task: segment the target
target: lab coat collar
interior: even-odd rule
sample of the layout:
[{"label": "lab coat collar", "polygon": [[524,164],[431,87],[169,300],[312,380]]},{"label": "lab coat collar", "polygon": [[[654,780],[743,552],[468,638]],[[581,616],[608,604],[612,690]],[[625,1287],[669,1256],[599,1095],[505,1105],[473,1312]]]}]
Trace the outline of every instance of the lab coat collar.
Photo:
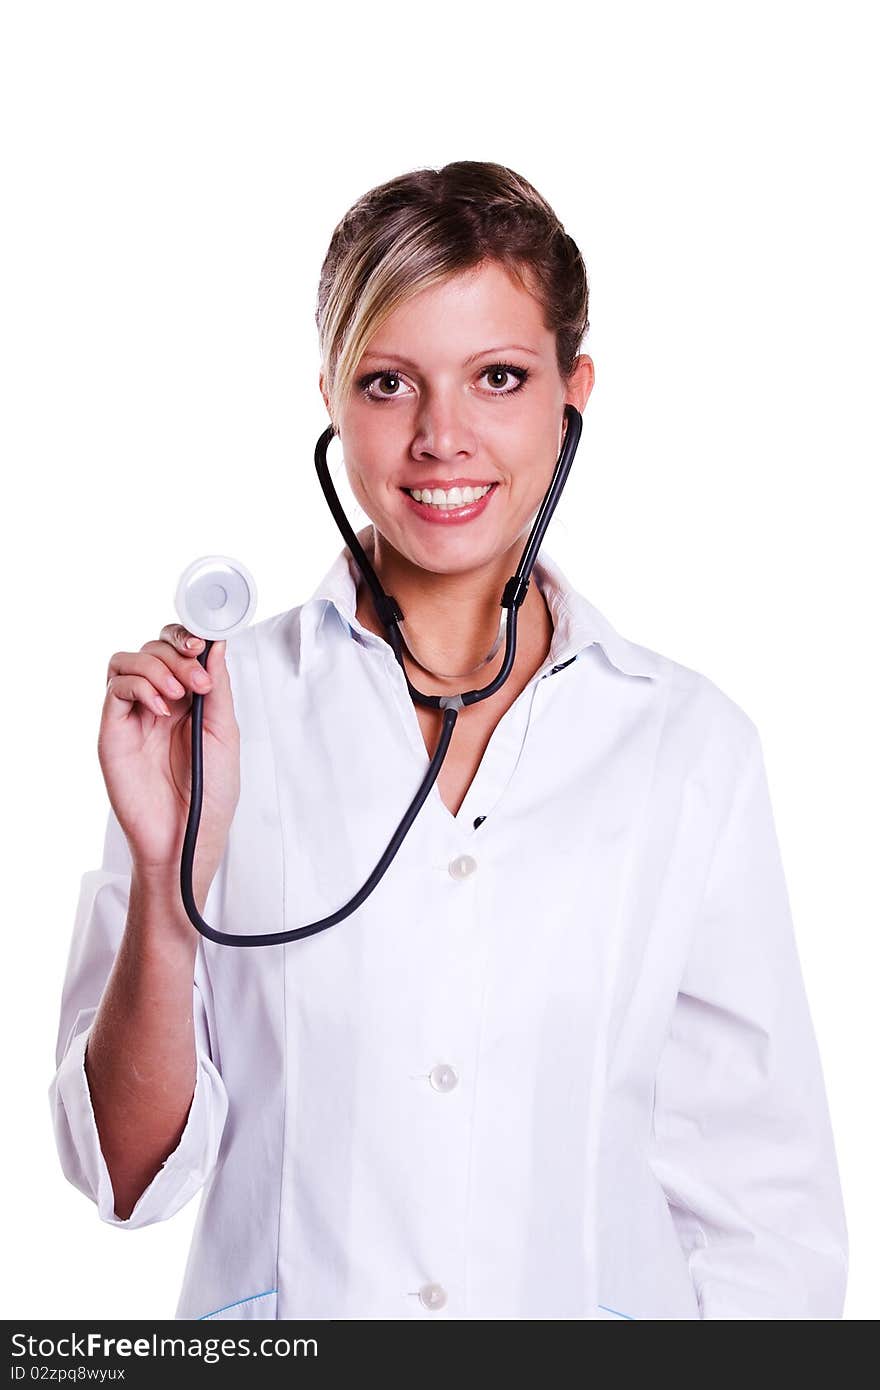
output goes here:
[{"label": "lab coat collar", "polygon": [[[531,576],[545,594],[555,628],[549,657],[558,665],[568,661],[597,642],[614,667],[626,674],[656,678],[660,673],[660,661],[657,653],[625,639],[595,607],[573,587],[557,563],[541,548]],[[360,572],[346,544],[340,551],[327,573],[301,608],[300,625],[300,665],[306,665],[315,652],[318,630],[333,609],[349,634],[366,645],[386,645],[385,640],[368,631],[356,618],[356,596]],[[369,557],[373,555],[373,529],[369,526],[357,533],[359,542]]]}]

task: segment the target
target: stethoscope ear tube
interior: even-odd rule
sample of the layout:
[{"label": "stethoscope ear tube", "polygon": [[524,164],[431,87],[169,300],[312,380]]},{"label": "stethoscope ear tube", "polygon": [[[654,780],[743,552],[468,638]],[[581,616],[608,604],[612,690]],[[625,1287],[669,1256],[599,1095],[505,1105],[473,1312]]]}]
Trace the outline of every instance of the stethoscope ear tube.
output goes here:
[{"label": "stethoscope ear tube", "polygon": [[[531,573],[543,538],[568,477],[582,432],[582,416],[572,404],[565,407],[566,434],[554,471],[516,571],[505,586],[500,605],[508,610],[504,661],[497,675],[486,687],[453,696],[426,695],[413,686],[404,667],[401,638],[397,625],[404,616],[394,597],[387,595],[348,521],[331,481],[325,455],[336,430],[330,425],[319,438],[315,450],[315,464],[324,495],[346,543],[369,588],[378,618],[388,630],[389,640],[414,701],[443,711],[442,727],[437,746],[419,788],[372,873],[352,898],[332,914],[299,928],[265,934],[237,934],[218,931],[202,919],[193,894],[193,868],[203,797],[203,695],[193,693],[191,711],[191,796],[181,858],[180,883],[182,901],[191,923],[203,936],[219,944],[244,947],[282,944],[307,937],[330,927],[352,914],[368,897],[385,874],[431,790],[444,761],[460,709],[496,693],[507,678],[515,661],[517,613],[527,593]],[[208,639],[197,659],[205,668],[214,639]]]}]

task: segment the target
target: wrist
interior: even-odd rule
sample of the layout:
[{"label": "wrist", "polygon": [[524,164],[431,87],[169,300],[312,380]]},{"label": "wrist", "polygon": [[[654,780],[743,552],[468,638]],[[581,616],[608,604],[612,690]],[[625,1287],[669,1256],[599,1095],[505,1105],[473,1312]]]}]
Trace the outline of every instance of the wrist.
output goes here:
[{"label": "wrist", "polygon": [[[130,903],[138,909],[138,917],[150,920],[154,930],[159,929],[171,934],[181,936],[195,945],[199,934],[191,921],[184,905],[181,890],[179,861],[172,865],[146,864],[133,861],[131,877]],[[193,877],[192,889],[197,911],[203,918],[208,892],[214,875],[196,872]]]}]

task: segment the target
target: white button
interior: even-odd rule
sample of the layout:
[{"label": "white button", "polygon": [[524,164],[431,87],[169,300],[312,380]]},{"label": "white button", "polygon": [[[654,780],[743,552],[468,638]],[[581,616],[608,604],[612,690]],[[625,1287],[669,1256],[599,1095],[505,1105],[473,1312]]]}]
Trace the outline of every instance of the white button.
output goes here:
[{"label": "white button", "polygon": [[443,1092],[452,1090],[458,1083],[458,1077],[454,1068],[446,1064],[439,1064],[433,1068],[429,1075],[431,1084],[436,1090]]},{"label": "white button", "polygon": [[437,1283],[427,1283],[419,1290],[419,1296],[422,1303],[427,1309],[436,1310],[441,1308],[447,1303],[447,1294],[441,1285]]},{"label": "white button", "polygon": [[450,862],[448,867],[450,875],[454,878],[459,879],[463,879],[469,876],[476,870],[477,866],[476,860],[471,856],[466,854],[457,857]]}]

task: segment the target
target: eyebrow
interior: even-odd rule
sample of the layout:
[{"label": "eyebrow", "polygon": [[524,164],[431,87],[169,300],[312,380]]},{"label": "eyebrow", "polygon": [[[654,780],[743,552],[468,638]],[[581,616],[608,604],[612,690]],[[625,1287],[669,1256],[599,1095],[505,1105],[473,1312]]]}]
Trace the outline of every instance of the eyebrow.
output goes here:
[{"label": "eyebrow", "polygon": [[[538,352],[531,348],[521,345],[511,344],[511,345],[481,350],[473,354],[464,361],[462,365],[467,367],[480,358],[489,354],[498,354],[513,351],[519,351],[535,357],[541,356]],[[409,359],[395,352],[386,352],[382,350],[372,350],[364,353],[362,357],[388,361],[395,360],[410,368],[417,369],[418,365]]]}]

